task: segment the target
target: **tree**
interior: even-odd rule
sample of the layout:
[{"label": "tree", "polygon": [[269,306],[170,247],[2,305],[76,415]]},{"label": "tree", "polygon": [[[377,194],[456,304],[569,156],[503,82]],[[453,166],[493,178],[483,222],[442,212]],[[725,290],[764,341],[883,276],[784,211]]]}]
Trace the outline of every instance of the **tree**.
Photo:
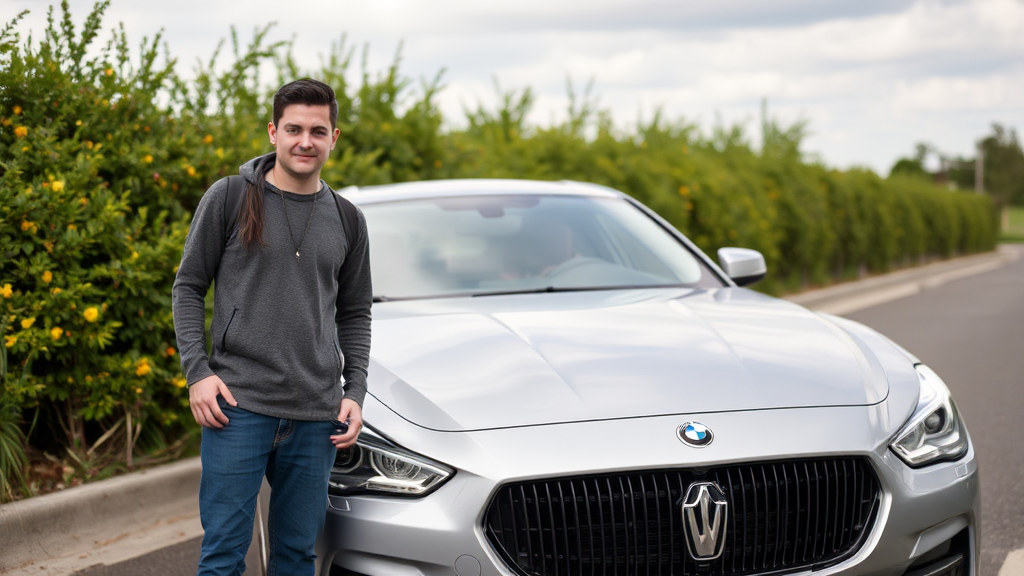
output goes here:
[{"label": "tree", "polygon": [[1008,129],[999,123],[993,123],[991,135],[987,136],[980,142],[984,157],[984,186],[986,191],[991,194],[997,206],[1024,205],[1024,154],[1016,131],[1012,128]]},{"label": "tree", "polygon": [[918,143],[915,147],[915,156],[911,158],[902,158],[898,159],[891,169],[889,176],[899,175],[926,178],[930,180],[935,176],[924,169],[925,160],[928,154],[934,151],[933,147],[925,143]]}]

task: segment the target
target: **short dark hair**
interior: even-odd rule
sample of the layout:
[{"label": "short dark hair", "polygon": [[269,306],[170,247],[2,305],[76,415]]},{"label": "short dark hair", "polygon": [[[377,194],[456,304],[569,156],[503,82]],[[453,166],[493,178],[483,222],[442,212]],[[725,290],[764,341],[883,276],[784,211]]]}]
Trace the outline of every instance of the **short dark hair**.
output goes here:
[{"label": "short dark hair", "polygon": [[332,129],[337,127],[338,104],[333,89],[326,83],[310,78],[303,78],[284,85],[275,93],[273,101],[273,122],[276,127],[286,107],[293,104],[301,104],[313,106],[328,105]]}]

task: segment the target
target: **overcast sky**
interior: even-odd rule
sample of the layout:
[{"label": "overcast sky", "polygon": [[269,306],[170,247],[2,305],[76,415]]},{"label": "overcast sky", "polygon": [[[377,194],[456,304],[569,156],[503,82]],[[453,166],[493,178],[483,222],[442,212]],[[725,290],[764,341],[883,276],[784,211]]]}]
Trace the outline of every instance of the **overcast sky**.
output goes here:
[{"label": "overcast sky", "polygon": [[[185,73],[197,58],[207,59],[233,24],[246,42],[256,27],[275,21],[271,39],[294,40],[299,63],[312,68],[343,34],[358,47],[368,42],[370,70],[383,70],[403,41],[401,70],[408,76],[433,78],[442,68],[445,87],[439,100],[448,122],[459,123],[463,107],[496,103],[495,78],[504,89],[531,87],[538,98],[530,120],[541,125],[565,116],[567,75],[580,87],[592,78],[599,107],[611,110],[617,125],[627,128],[661,108],[669,118],[682,118],[709,129],[719,116],[727,123],[745,122],[756,139],[761,98],[784,123],[807,118],[812,133],[803,149],[835,167],[866,165],[885,175],[898,156],[911,154],[914,144],[925,140],[947,153],[973,156],[974,142],[987,133],[993,121],[1024,130],[1024,0],[782,0],[764,1],[746,0],[519,0],[502,2],[473,0],[306,0],[299,2],[256,0],[178,0],[161,2],[113,0],[103,23],[106,30],[123,21],[132,44],[161,30]],[[25,7],[32,11],[18,30],[42,31],[48,0],[0,0],[0,14],[5,22]],[[80,23],[93,2],[71,0],[72,12]]]}]

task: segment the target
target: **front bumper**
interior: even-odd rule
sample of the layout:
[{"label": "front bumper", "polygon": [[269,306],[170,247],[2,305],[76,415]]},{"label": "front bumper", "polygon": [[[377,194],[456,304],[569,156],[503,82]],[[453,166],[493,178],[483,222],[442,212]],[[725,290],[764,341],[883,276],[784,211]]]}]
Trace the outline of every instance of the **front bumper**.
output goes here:
[{"label": "front bumper", "polygon": [[[320,546],[325,568],[332,564],[343,569],[342,573],[378,576],[515,576],[488,542],[483,529],[483,514],[496,488],[505,482],[600,472],[697,467],[746,462],[846,455],[867,457],[881,484],[881,502],[875,523],[861,549],[849,559],[814,574],[900,575],[924,565],[955,536],[966,534],[970,549],[962,575],[977,576],[979,491],[977,462],[972,445],[962,459],[915,470],[906,466],[887,449],[892,419],[884,403],[875,406],[778,410],[758,412],[705,414],[569,424],[465,433],[427,431],[374,409],[372,422],[404,446],[455,467],[459,472],[434,493],[419,499],[368,496],[332,497]],[[675,427],[686,420],[699,420],[716,430],[715,443],[699,450],[683,445],[675,436]],[[778,438],[764,431],[777,430],[783,421],[788,429],[810,432]]]}]

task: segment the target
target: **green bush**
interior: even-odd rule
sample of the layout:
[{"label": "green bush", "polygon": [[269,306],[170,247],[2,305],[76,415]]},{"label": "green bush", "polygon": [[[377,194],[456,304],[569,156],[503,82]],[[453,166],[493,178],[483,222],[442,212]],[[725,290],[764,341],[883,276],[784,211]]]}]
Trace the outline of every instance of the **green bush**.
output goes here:
[{"label": "green bush", "polygon": [[156,89],[167,81],[171,68],[155,66],[156,42],[144,47],[139,63],[131,63],[123,31],[94,58],[85,54],[99,27],[101,6],[76,33],[67,10],[59,22],[52,17],[44,38],[35,46],[19,46],[9,27],[0,38],[0,118],[0,251],[3,316],[0,320],[5,356],[1,404],[42,415],[32,442],[69,459],[70,476],[82,478],[108,473],[111,462],[131,467],[138,443],[152,449],[177,442],[186,430],[181,423],[182,394],[171,318],[169,291],[187,227],[187,215],[173,196],[198,177],[175,119],[156,100]]},{"label": "green bush", "polygon": [[[568,120],[544,129],[525,122],[533,100],[530,89],[502,93],[498,108],[466,110],[465,128],[446,130],[436,103],[440,76],[416,89],[399,71],[399,60],[376,76],[363,68],[358,87],[349,82],[354,51],[342,41],[333,47],[320,70],[300,71],[286,43],[267,43],[269,27],[258,30],[248,47],[231,34],[232,63],[224,69],[219,50],[184,79],[169,61],[158,61],[160,39],[144,40],[134,57],[122,28],[102,48],[93,47],[107,2],[100,2],[76,31],[65,1],[42,39],[21,43],[15,18],[0,34],[0,365],[0,499],[34,493],[39,487],[25,481],[26,456],[57,462],[66,484],[177,456],[196,437],[176,354],[169,293],[191,213],[207,188],[249,158],[270,150],[266,132],[274,86],[305,75],[323,78],[337,89],[341,137],[322,174],[335,187],[438,178],[495,177],[584,180],[620,189],[652,207],[709,253],[729,245],[755,248],[765,255],[771,275],[757,289],[778,293],[949,256],[993,248],[997,227],[989,198],[950,192],[913,177],[881,178],[867,170],[836,171],[801,158],[802,122],[785,128],[764,114],[762,148],[753,147],[740,127],[720,127],[707,137],[688,123],[658,116],[628,132],[616,129],[607,113],[597,110],[587,90],[581,98],[571,92]],[[259,83],[261,65],[275,65],[279,75],[273,87]]]}]

